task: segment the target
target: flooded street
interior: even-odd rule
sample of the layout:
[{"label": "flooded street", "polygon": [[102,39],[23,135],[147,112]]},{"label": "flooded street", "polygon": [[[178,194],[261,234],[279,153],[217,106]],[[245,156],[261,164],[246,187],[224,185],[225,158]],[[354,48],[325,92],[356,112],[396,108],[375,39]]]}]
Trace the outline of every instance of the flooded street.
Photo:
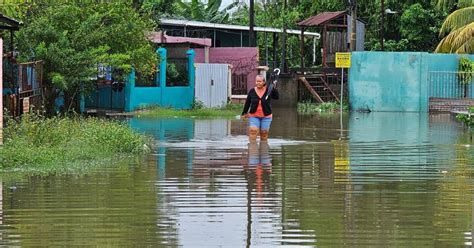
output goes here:
[{"label": "flooded street", "polygon": [[474,147],[466,130],[448,114],[431,115],[424,113],[344,113],[341,123],[339,114],[321,115],[299,115],[293,110],[280,110],[275,112],[268,144],[248,144],[245,123],[239,120],[214,119],[208,120],[172,118],[162,119],[130,119],[129,124],[135,129],[153,136],[157,141],[157,146],[149,157],[131,159],[93,170],[83,175],[54,175],[47,177],[6,177],[2,179],[0,219],[0,244],[10,246],[59,246],[208,247],[278,247],[282,246],[315,247],[471,247],[474,218]]}]

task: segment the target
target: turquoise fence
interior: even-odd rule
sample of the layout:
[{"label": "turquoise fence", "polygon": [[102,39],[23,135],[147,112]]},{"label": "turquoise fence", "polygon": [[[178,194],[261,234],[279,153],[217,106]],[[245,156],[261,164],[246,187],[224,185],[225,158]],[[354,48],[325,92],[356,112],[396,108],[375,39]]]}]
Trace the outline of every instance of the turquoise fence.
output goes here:
[{"label": "turquoise fence", "polygon": [[[391,111],[428,112],[429,98],[472,98],[474,90],[473,84],[466,86],[459,83],[458,63],[460,55],[448,54],[435,54],[412,52],[352,52],[352,64],[349,73],[349,103],[352,110],[373,111]],[[470,59],[474,60],[474,55],[468,55]]]},{"label": "turquoise fence", "polygon": [[160,63],[154,81],[149,86],[137,86],[137,77],[136,72],[132,70],[125,82],[125,88],[117,90],[111,85],[100,87],[94,92],[83,100],[85,108],[95,108],[119,110],[128,112],[149,106],[156,106],[179,109],[188,109],[192,108],[194,97],[195,78],[194,57],[194,50],[188,50],[186,54],[187,56],[187,82],[185,85],[173,86],[167,86],[167,52],[165,48],[159,48],[156,52],[160,59]]},{"label": "turquoise fence", "polygon": [[472,72],[465,72],[443,71],[430,71],[428,79],[429,81],[429,94],[430,98],[447,98],[454,99],[467,98],[474,99],[474,85],[473,81],[474,73]]}]

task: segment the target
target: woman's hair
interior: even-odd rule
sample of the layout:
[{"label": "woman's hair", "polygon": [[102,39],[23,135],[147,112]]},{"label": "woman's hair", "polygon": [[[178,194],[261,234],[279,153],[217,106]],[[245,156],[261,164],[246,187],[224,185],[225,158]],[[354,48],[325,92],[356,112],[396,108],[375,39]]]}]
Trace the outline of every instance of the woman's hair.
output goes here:
[{"label": "woman's hair", "polygon": [[256,77],[256,78],[260,78],[258,77],[262,78],[263,82],[266,82],[265,77],[262,75],[258,74]]}]

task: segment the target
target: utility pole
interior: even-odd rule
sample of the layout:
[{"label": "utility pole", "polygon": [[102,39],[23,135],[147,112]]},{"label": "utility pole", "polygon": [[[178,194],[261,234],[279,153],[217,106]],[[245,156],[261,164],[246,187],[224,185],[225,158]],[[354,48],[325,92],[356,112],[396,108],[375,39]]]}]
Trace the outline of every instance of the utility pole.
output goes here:
[{"label": "utility pole", "polygon": [[254,17],[254,0],[250,0],[249,9],[249,46],[252,47],[256,47],[256,39],[254,29],[255,24]]},{"label": "utility pole", "polygon": [[356,51],[357,47],[356,45],[357,21],[357,5],[356,0],[352,0],[350,1],[351,5],[351,25],[350,44],[350,51]]},{"label": "utility pole", "polygon": [[[283,72],[287,72],[286,69],[286,33],[287,25],[285,19],[283,24],[282,43],[282,51],[281,64],[280,68]],[[287,0],[284,0],[283,5],[283,13],[286,14],[287,4]]]},{"label": "utility pole", "polygon": [[385,11],[384,0],[381,0],[381,18],[380,31],[380,35],[381,51],[384,51],[384,17]]}]

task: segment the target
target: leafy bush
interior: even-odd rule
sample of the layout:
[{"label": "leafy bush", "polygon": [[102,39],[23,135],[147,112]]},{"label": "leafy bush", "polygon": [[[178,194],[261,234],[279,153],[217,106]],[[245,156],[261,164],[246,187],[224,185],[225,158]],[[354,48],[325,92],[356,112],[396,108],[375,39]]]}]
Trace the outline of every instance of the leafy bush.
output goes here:
[{"label": "leafy bush", "polygon": [[[313,113],[332,112],[336,112],[340,111],[340,104],[335,102],[316,103],[310,102],[301,102],[303,103],[298,103],[297,107],[297,111],[300,113],[307,114]],[[347,111],[349,107],[345,104],[343,104],[343,111]]]},{"label": "leafy bush", "polygon": [[188,85],[188,73],[186,68],[186,64],[169,62],[167,65],[166,79],[168,87],[169,86],[184,86]]},{"label": "leafy bush", "polygon": [[468,114],[460,114],[456,115],[456,118],[461,121],[468,127],[474,127],[474,106],[472,106],[468,108]]},{"label": "leafy bush", "polygon": [[462,56],[459,60],[459,70],[458,75],[459,81],[463,84],[468,84],[472,82],[474,80],[472,80],[474,72],[474,64],[469,58]]}]

